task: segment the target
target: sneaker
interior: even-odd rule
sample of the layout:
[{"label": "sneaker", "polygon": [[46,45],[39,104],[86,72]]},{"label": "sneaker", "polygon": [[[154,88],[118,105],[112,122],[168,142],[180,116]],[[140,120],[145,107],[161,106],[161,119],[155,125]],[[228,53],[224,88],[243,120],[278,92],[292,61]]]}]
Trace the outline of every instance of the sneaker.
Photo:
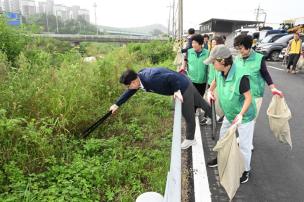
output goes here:
[{"label": "sneaker", "polygon": [[194,140],[190,140],[186,139],[182,142],[181,147],[181,149],[186,149],[195,144],[196,144],[195,138]]},{"label": "sneaker", "polygon": [[245,171],[242,175],[242,177],[240,179],[240,183],[243,184],[247,182],[248,182],[249,178],[249,171]]},{"label": "sneaker", "polygon": [[207,163],[208,167],[214,168],[212,167],[217,167],[217,158],[216,158],[212,160]]},{"label": "sneaker", "polygon": [[294,70],[291,71],[292,74],[296,74],[296,71]]},{"label": "sneaker", "polygon": [[209,125],[213,124],[212,123],[212,120],[209,118],[207,118],[206,124]]},{"label": "sneaker", "polygon": [[217,122],[220,123],[222,123],[224,118],[224,116],[223,116],[219,118]]},{"label": "sneaker", "polygon": [[211,125],[212,124],[212,120],[209,118],[207,118],[203,117],[205,118],[200,121],[200,125]]},{"label": "sneaker", "polygon": [[200,125],[205,125],[207,121],[207,118],[203,117],[200,119],[199,118]]}]

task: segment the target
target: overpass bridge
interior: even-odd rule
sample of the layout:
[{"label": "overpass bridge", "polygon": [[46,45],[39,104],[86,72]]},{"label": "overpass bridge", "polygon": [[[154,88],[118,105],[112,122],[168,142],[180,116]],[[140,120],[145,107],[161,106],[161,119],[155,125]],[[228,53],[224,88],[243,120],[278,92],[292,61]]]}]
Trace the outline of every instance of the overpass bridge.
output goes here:
[{"label": "overpass bridge", "polygon": [[166,41],[169,39],[167,37],[163,37],[143,36],[136,36],[116,35],[93,35],[63,34],[34,34],[34,36],[49,38],[53,38],[64,41],[69,41],[76,44],[82,42],[99,42],[101,43],[112,42],[124,43],[139,42],[141,43],[148,42],[155,40]]}]

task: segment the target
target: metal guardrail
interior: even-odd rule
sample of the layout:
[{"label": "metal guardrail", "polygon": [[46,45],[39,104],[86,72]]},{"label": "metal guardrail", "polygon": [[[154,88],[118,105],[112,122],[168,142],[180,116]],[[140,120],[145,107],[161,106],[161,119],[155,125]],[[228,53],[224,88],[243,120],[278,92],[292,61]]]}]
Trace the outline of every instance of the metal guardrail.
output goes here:
[{"label": "metal guardrail", "polygon": [[168,173],[167,178],[166,187],[164,197],[157,193],[153,192],[148,192],[141,195],[137,198],[136,202],[181,202],[181,116],[182,118],[181,109],[181,103],[178,99],[175,102],[174,120],[173,129],[172,145],[171,152],[171,156],[170,169]]}]

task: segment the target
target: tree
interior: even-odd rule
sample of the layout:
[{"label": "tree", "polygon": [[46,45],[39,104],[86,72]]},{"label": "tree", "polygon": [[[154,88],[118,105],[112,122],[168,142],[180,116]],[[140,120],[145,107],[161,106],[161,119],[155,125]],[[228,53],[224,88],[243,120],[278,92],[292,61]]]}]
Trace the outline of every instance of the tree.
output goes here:
[{"label": "tree", "polygon": [[159,36],[163,34],[163,32],[159,29],[155,29],[150,33],[154,36]]}]

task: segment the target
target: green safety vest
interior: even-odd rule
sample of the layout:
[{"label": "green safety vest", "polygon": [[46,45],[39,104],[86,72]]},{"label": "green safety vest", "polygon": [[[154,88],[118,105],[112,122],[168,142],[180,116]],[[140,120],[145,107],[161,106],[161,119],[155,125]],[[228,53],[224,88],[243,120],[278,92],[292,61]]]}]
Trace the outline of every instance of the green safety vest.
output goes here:
[{"label": "green safety vest", "polygon": [[208,79],[208,83],[210,86],[212,82],[215,78],[216,71],[213,64],[209,64]]},{"label": "green safety vest", "polygon": [[[233,64],[230,70],[226,79],[223,77],[221,72],[216,72],[216,89],[218,93],[219,101],[221,107],[226,117],[230,123],[234,120],[234,119],[241,111],[244,103],[245,97],[244,95],[239,92],[240,87],[240,83],[243,76],[248,75],[247,73],[238,69],[237,68],[235,64]],[[242,123],[246,123],[251,121],[255,119],[256,113],[256,107],[254,99],[252,99],[252,102],[247,111],[243,116],[243,118]]]},{"label": "green safety vest", "polygon": [[243,70],[248,72],[247,73],[251,76],[249,76],[250,82],[250,86],[252,94],[255,98],[263,97],[264,93],[265,85],[265,81],[262,76],[260,72],[262,59],[263,59],[263,55],[251,50],[251,52],[248,58],[244,60],[241,56],[237,56],[234,61],[238,69],[239,68],[243,68]]},{"label": "green safety vest", "polygon": [[188,76],[193,83],[201,84],[207,82],[207,65],[206,65],[202,62],[208,58],[209,51],[205,49],[202,49],[202,51],[198,57],[197,54],[193,48],[190,49],[188,49],[188,58],[187,56],[188,62]]}]

